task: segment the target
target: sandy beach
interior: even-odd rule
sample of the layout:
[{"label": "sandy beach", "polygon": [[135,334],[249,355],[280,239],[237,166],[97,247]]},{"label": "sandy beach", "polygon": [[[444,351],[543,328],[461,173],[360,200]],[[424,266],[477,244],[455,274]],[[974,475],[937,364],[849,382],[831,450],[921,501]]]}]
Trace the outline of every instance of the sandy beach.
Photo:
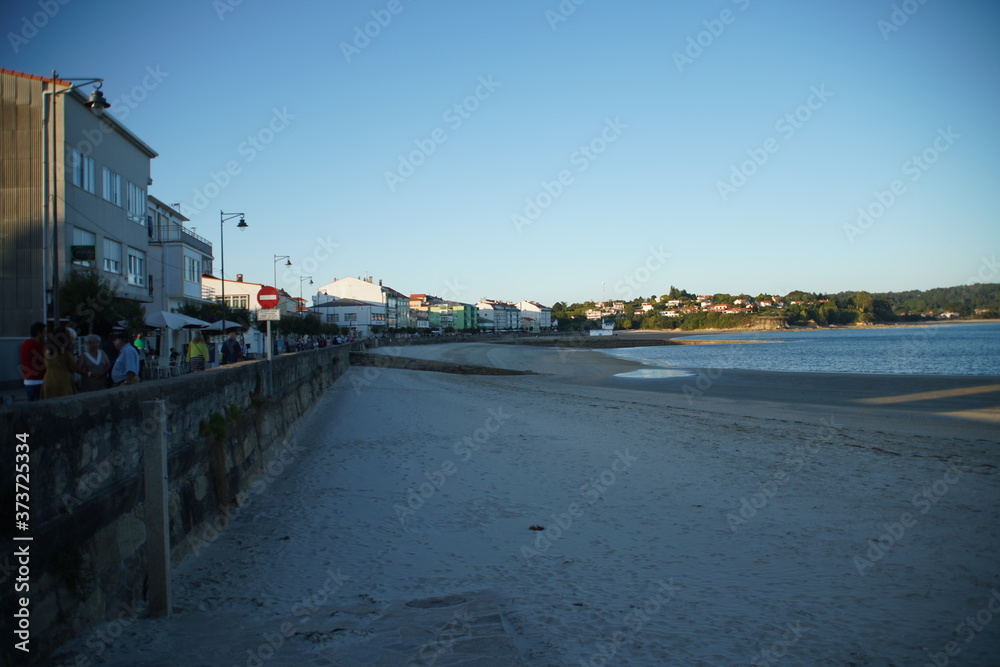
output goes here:
[{"label": "sandy beach", "polygon": [[[293,636],[332,664],[358,664],[342,657],[367,640],[359,617],[374,617],[398,601],[487,590],[496,594],[506,626],[526,665],[856,665],[995,665],[1000,647],[1000,506],[998,416],[1000,378],[862,376],[724,371],[653,380],[615,377],[640,366],[588,350],[481,344],[444,344],[380,350],[403,356],[535,371],[537,375],[487,377],[356,366],[340,379],[302,426],[291,461],[209,546],[176,569],[174,620],[135,620],[107,645],[85,637],[67,652],[114,664],[155,664],[166,655],[180,664],[250,664],[245,652],[232,653],[236,633],[249,622],[311,624],[321,596],[327,632],[323,641]],[[190,640],[190,627],[211,621],[216,636],[208,656]],[[268,664],[284,664],[280,650]]]}]

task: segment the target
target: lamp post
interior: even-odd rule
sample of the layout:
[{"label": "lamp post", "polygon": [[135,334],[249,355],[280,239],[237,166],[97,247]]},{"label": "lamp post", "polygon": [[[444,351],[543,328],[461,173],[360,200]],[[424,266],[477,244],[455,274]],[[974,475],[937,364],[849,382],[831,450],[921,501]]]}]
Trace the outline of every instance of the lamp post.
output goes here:
[{"label": "lamp post", "polygon": [[[58,213],[58,179],[51,172],[56,167],[57,145],[57,124],[53,123],[51,142],[49,126],[50,106],[54,115],[56,97],[70,92],[81,86],[94,84],[95,87],[85,104],[97,117],[101,117],[105,109],[110,107],[100,90],[103,83],[102,78],[75,78],[59,79],[53,69],[50,89],[42,92],[43,156],[43,222],[42,245],[42,288],[43,292],[42,311],[44,321],[47,312],[46,265],[48,228],[51,220],[52,234],[52,304],[53,328],[60,326],[59,287],[59,258]],[[56,87],[61,83],[69,83],[68,87],[60,90]],[[50,167],[50,151],[52,155],[52,163]]]},{"label": "lamp post", "polygon": [[302,290],[302,285],[305,280],[309,280],[309,284],[312,285],[313,281],[311,276],[304,276],[300,278],[300,301],[304,303],[304,300]]},{"label": "lamp post", "polygon": [[277,288],[276,272],[276,268],[277,262],[283,259],[286,260],[284,266],[289,267],[293,265],[290,260],[290,256],[278,255],[274,255],[274,287]]},{"label": "lamp post", "polygon": [[224,259],[224,223],[229,220],[239,217],[238,229],[244,229],[248,227],[245,221],[244,213],[226,213],[220,210],[220,236],[221,280],[222,318],[222,327],[221,332],[224,333],[226,326],[226,316],[227,312],[225,298],[225,282]]}]

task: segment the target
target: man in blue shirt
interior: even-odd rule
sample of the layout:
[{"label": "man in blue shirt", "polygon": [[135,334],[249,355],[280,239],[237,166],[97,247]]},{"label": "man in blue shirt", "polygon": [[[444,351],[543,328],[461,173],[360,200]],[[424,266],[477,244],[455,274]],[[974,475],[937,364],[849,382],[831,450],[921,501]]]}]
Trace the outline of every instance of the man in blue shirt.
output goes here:
[{"label": "man in blue shirt", "polygon": [[129,343],[128,336],[124,334],[118,334],[113,338],[115,347],[119,353],[111,372],[112,383],[116,386],[124,384],[134,384],[140,382],[139,373],[140,368],[138,351]]}]

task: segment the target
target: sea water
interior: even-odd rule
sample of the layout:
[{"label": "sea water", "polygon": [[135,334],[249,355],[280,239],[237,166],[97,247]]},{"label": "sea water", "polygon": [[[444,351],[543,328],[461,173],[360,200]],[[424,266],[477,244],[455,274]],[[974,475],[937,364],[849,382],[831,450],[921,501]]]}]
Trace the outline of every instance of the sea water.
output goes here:
[{"label": "sea water", "polygon": [[[918,325],[878,328],[795,330],[691,336],[691,340],[722,340],[745,341],[750,343],[694,345],[656,346],[606,350],[608,354],[663,369],[665,375],[676,369],[705,368],[727,368],[759,370],[899,374],[1000,375],[1000,322]],[[656,373],[637,371],[635,377],[659,377]]]}]

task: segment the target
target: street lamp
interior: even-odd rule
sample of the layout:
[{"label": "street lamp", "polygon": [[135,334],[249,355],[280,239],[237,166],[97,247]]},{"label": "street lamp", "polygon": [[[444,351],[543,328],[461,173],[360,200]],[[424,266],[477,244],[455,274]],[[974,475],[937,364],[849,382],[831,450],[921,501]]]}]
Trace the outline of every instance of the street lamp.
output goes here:
[{"label": "street lamp", "polygon": [[284,256],[274,255],[274,282],[273,286],[277,289],[276,271],[277,262],[283,259],[287,260],[286,261],[284,266],[289,267],[293,265],[290,261],[290,256]]},{"label": "street lamp", "polygon": [[[104,80],[100,78],[57,78],[56,70],[52,71],[51,89],[42,92],[43,153],[43,211],[42,258],[43,320],[47,311],[46,302],[46,258],[48,251],[46,240],[51,217],[52,235],[52,294],[53,324],[54,328],[60,326],[59,289],[59,251],[57,211],[58,191],[58,180],[50,172],[50,150],[52,153],[52,165],[56,164],[57,139],[56,132],[57,126],[53,124],[51,143],[49,139],[50,106],[54,113],[56,96],[71,92],[79,86],[94,85],[94,90],[84,104],[98,117],[102,116],[105,109],[111,106],[100,91]],[[61,83],[69,83],[68,87],[60,90],[55,87]]]},{"label": "street lamp", "polygon": [[304,302],[302,291],[302,285],[305,280],[309,280],[309,284],[312,285],[313,281],[311,276],[305,276],[300,278],[300,302]]},{"label": "street lamp", "polygon": [[225,281],[224,260],[224,223],[229,220],[239,217],[238,229],[245,229],[248,227],[244,217],[244,213],[226,213],[220,210],[220,236],[221,280],[222,314],[222,333],[225,333],[226,323]]}]

